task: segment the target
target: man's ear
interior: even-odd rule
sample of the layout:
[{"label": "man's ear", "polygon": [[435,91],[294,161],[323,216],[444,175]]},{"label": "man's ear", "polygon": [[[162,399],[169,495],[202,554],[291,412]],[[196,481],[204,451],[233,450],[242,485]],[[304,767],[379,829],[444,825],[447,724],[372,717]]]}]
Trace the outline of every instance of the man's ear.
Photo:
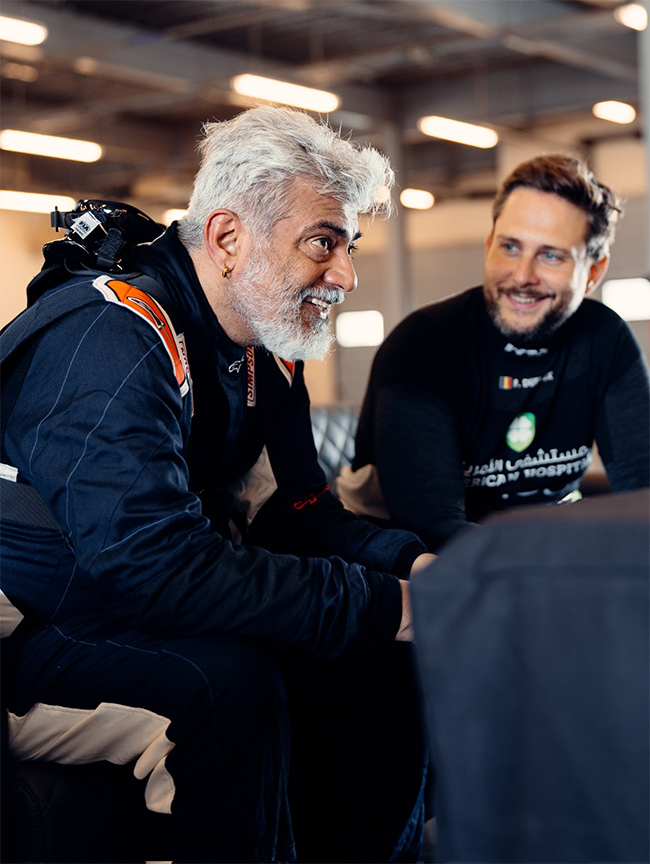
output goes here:
[{"label": "man's ear", "polygon": [[594,291],[598,286],[604,277],[608,268],[610,259],[609,256],[605,256],[601,259],[591,264],[588,277],[586,293],[588,294]]},{"label": "man's ear", "polygon": [[245,233],[243,224],[237,214],[232,211],[223,209],[213,211],[206,220],[204,227],[204,240],[206,248],[211,260],[220,270],[228,272],[233,271],[238,256],[242,251],[242,245]]},{"label": "man's ear", "polygon": [[491,232],[487,237],[485,241],[485,247],[486,255],[489,250],[493,239],[493,232]]}]

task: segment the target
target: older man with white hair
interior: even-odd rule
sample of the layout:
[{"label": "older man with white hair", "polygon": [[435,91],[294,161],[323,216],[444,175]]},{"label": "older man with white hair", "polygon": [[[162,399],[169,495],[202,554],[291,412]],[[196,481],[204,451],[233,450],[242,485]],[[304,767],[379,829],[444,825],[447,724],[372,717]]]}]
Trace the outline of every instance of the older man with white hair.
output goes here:
[{"label": "older man with white hair", "polygon": [[382,211],[380,189],[392,183],[390,164],[373,148],[359,148],[305,114],[280,108],[256,108],[223,123],[206,124],[202,158],[187,216],[152,243],[137,247],[120,271],[58,266],[42,295],[3,334],[3,376],[8,396],[3,408],[3,592],[22,619],[3,652],[11,674],[6,696],[13,750],[20,759],[133,762],[154,821],[149,859],[181,861],[343,861],[416,860],[421,832],[424,753],[410,655],[409,573],[432,560],[423,544],[408,532],[379,530],[344,510],[331,494],[317,462],[301,361],[328,351],[330,309],[357,286],[351,255],[358,236],[358,214]]}]

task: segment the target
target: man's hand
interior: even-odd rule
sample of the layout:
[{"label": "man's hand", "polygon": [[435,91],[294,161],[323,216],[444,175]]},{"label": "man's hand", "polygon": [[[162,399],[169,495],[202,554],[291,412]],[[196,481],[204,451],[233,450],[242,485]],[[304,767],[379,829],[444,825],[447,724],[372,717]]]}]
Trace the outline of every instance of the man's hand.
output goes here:
[{"label": "man's hand", "polygon": [[[395,638],[398,641],[413,641],[413,629],[410,598],[409,583],[404,580],[400,580],[400,584],[402,593],[402,616],[400,626]],[[436,560],[437,556],[432,553],[423,553],[415,559],[410,572],[411,577],[415,573],[423,570]]]},{"label": "man's hand", "polygon": [[413,631],[409,585],[408,581],[400,580],[400,584],[402,593],[402,616],[399,629],[395,637],[396,641],[413,641]]},{"label": "man's hand", "polygon": [[438,556],[432,553],[423,553],[417,557],[413,563],[410,573],[411,577],[416,573],[421,571],[427,567],[436,560]]}]

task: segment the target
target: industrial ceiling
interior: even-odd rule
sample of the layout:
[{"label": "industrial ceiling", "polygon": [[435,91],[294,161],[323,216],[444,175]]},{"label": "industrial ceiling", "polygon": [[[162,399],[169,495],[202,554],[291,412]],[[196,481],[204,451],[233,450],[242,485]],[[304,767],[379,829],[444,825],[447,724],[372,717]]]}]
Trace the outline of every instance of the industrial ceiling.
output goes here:
[{"label": "industrial ceiling", "polygon": [[104,147],[104,157],[91,165],[3,151],[2,188],[128,200],[145,207],[183,207],[197,166],[196,143],[203,121],[229,118],[251,102],[232,93],[231,76],[249,72],[333,91],[342,103],[328,119],[358,140],[372,142],[397,160],[399,185],[429,190],[439,199],[490,195],[496,186],[496,150],[476,148],[425,137],[416,126],[419,116],[434,114],[493,127],[503,141],[535,138],[548,149],[574,149],[585,153],[603,138],[641,136],[640,120],[624,127],[593,117],[591,105],[600,100],[620,100],[639,108],[638,33],[621,25],[613,15],[618,0],[3,0],[2,15],[38,21],[49,29],[48,39],[37,48],[2,43],[2,127],[96,141]]}]

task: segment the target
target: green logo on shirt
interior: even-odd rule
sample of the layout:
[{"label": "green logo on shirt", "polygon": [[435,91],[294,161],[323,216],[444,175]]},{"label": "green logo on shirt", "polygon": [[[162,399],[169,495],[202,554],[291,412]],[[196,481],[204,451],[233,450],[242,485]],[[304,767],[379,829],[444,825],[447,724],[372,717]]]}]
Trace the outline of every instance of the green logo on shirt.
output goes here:
[{"label": "green logo on shirt", "polygon": [[534,440],[536,428],[536,419],[533,413],[527,412],[516,417],[510,425],[506,434],[506,442],[509,447],[516,452],[520,452],[526,449]]}]

